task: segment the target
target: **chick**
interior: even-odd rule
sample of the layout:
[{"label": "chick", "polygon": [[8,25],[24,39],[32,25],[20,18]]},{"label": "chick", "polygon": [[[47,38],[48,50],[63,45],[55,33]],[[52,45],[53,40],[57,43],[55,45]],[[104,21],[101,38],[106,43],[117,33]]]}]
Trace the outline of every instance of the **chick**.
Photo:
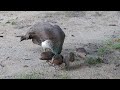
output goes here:
[{"label": "chick", "polygon": [[52,58],[55,54],[50,51],[46,51],[48,52],[42,52],[40,58],[40,60],[51,60]]}]

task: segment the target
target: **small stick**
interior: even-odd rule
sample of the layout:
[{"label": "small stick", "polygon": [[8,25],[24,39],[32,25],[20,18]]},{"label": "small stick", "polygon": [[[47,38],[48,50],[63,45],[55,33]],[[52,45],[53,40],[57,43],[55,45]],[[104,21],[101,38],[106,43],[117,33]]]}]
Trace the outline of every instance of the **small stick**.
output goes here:
[{"label": "small stick", "polygon": [[0,37],[3,37],[1,34]]},{"label": "small stick", "polygon": [[14,36],[17,37],[22,37],[20,36]]},{"label": "small stick", "polygon": [[30,59],[24,59],[27,60],[32,60]]}]

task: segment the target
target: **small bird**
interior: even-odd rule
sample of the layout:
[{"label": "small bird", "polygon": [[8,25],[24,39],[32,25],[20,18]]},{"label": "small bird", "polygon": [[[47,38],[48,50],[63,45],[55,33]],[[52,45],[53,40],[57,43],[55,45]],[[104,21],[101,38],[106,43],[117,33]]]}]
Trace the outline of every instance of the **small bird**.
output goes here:
[{"label": "small bird", "polygon": [[74,62],[75,60],[75,54],[72,52],[70,52],[69,55],[69,60],[70,62]]},{"label": "small bird", "polygon": [[52,58],[51,64],[55,66],[56,65],[61,65],[63,62],[63,56],[59,54],[60,55],[54,55]]},{"label": "small bird", "polygon": [[33,40],[31,41],[35,44],[37,44],[43,47],[43,48],[45,52],[47,48],[49,49],[56,55],[61,53],[65,37],[65,34],[61,28],[57,25],[51,25],[50,23],[46,22],[39,22],[35,24],[34,24],[24,36],[21,36],[21,40],[20,41],[31,39]]},{"label": "small bird", "polygon": [[77,55],[82,58],[84,59],[88,53],[87,52],[84,48],[76,48]]},{"label": "small bird", "polygon": [[66,58],[66,55],[65,58],[61,55],[59,54],[60,55],[55,55],[52,57],[51,64],[54,66],[58,66],[59,67],[64,63],[66,70],[69,70],[69,66],[70,62],[69,64],[69,58]]},{"label": "small bird", "polygon": [[52,58],[55,54],[50,51],[46,51],[48,52],[42,52],[41,55],[40,60],[48,60],[48,61],[52,59]]}]

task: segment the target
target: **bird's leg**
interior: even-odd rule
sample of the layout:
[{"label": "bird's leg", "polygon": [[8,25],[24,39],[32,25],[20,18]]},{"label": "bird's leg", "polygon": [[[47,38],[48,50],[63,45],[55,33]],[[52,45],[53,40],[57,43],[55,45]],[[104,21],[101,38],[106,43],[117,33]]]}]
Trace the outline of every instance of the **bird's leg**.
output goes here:
[{"label": "bird's leg", "polygon": [[42,48],[44,53],[45,51],[46,53],[46,48]]},{"label": "bird's leg", "polygon": [[43,52],[51,51],[51,49],[47,48],[43,49],[45,51]]}]

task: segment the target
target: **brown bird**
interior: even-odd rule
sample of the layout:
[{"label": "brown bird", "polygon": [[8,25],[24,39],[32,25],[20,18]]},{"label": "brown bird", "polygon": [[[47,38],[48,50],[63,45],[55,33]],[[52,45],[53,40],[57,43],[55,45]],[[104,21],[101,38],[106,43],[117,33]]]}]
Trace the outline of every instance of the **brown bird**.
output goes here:
[{"label": "brown bird", "polygon": [[65,37],[65,34],[61,28],[57,25],[51,25],[50,23],[46,22],[40,23],[42,22],[39,22],[37,23],[31,27],[27,33],[23,36],[21,36],[21,40],[20,41],[31,39],[33,40],[31,41],[35,44],[37,44],[43,47],[44,51],[49,48],[55,55],[58,54],[60,54],[62,50],[63,45]]},{"label": "brown bird", "polygon": [[61,65],[63,62],[63,56],[59,54],[60,55],[54,55],[52,58],[51,64],[55,65],[53,66],[57,65]]},{"label": "brown bird", "polygon": [[72,52],[70,52],[69,55],[69,61],[74,62],[75,58],[75,54]]},{"label": "brown bird", "polygon": [[40,60],[51,60],[52,58],[55,54],[50,51],[46,51],[48,52],[42,52],[41,55]]},{"label": "brown bird", "polygon": [[64,63],[65,65],[66,70],[69,70],[69,66],[70,62],[69,64],[69,59],[66,55],[65,58],[61,55],[60,54],[58,55],[54,55],[52,58],[51,63],[50,61],[51,64],[50,65],[62,67],[60,65]]},{"label": "brown bird", "polygon": [[76,48],[77,55],[80,57],[84,59],[86,57],[87,53],[87,51],[83,48]]}]

